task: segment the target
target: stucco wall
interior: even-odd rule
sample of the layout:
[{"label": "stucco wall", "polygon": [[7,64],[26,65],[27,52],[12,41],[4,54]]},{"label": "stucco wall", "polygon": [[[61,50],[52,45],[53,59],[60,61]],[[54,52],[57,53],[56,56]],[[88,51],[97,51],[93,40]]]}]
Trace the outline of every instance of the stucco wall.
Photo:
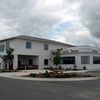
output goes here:
[{"label": "stucco wall", "polygon": [[[87,54],[73,54],[63,55],[63,57],[68,57],[75,56],[75,63],[76,61],[75,65],[77,66],[77,69],[83,69],[83,68],[85,65],[87,69],[100,69],[100,64],[93,64],[93,56],[99,56],[100,58],[100,53],[99,55],[97,54],[89,54],[85,53]],[[81,64],[81,56],[90,56],[90,64]],[[72,69],[74,65],[75,64],[62,64],[61,66],[66,69],[67,68],[71,67]]]},{"label": "stucco wall", "polygon": [[[39,68],[41,69],[45,67],[49,67],[50,66],[50,62],[49,60],[49,65],[48,66],[44,66],[44,59],[50,59],[51,57],[51,50],[54,50],[58,48],[63,48],[63,50],[66,50],[67,48],[67,46],[57,45],[59,44],[53,44],[47,43],[49,46],[49,50],[44,50],[44,45],[45,43],[38,42],[26,40],[19,39],[15,39],[10,42],[10,47],[14,48],[15,50],[14,51],[14,55],[32,55],[40,57],[39,58]],[[32,44],[32,49],[26,49],[26,42],[31,42]]]}]

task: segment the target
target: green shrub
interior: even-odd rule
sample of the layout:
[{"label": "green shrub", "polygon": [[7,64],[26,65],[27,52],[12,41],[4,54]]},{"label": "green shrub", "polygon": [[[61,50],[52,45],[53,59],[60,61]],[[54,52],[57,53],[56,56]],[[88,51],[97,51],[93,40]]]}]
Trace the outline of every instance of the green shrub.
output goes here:
[{"label": "green shrub", "polygon": [[49,76],[49,72],[47,71],[45,71],[44,75],[43,73],[44,77],[48,78]]},{"label": "green shrub", "polygon": [[32,73],[27,76],[32,77],[45,78],[69,78],[82,77],[90,77],[94,76],[90,74],[78,73],[66,73],[53,71],[51,72],[45,71],[45,73],[41,73],[37,74]]},{"label": "green shrub", "polygon": [[59,70],[63,69],[61,68],[63,67],[59,66]]},{"label": "green shrub", "polygon": [[28,75],[30,76],[28,77],[36,77],[36,74],[32,73]]},{"label": "green shrub", "polygon": [[77,67],[74,63],[73,70],[77,70]]},{"label": "green shrub", "polygon": [[72,70],[71,66],[69,69],[68,67],[68,70]]}]

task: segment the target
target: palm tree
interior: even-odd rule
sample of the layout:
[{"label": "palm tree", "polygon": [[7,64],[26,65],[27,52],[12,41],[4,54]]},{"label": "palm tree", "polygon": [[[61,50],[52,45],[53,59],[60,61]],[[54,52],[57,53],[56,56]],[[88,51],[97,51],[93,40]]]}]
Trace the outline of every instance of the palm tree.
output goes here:
[{"label": "palm tree", "polygon": [[5,62],[6,67],[5,65],[6,69],[11,70],[9,69],[13,69],[12,66],[13,68],[13,63],[14,55],[11,54],[15,51],[14,50],[13,48],[7,48],[6,50],[6,54],[8,55],[3,56],[3,59]]}]

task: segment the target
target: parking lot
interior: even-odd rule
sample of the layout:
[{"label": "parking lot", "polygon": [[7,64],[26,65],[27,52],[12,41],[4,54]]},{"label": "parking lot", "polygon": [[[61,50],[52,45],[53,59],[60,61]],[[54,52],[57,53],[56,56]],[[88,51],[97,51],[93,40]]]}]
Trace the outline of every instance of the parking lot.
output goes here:
[{"label": "parking lot", "polygon": [[61,82],[48,82],[36,81],[22,80],[12,79],[4,78],[0,78],[0,100],[100,100],[100,79],[95,80],[83,81],[77,81],[69,82],[71,81]]}]

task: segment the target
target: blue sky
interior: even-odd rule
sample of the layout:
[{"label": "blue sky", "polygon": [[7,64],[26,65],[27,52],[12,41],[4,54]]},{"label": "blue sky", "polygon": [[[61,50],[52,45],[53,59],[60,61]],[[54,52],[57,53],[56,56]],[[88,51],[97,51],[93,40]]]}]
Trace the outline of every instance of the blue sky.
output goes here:
[{"label": "blue sky", "polygon": [[100,46],[99,39],[100,35],[99,31],[100,27],[100,12],[99,14],[100,8],[100,1],[98,0],[92,0],[92,5],[91,2],[90,4],[91,0],[15,0],[17,1],[11,0],[0,0],[0,39],[11,37],[18,35],[28,35],[32,36],[45,38],[52,39],[58,41],[79,45],[83,45]]}]

